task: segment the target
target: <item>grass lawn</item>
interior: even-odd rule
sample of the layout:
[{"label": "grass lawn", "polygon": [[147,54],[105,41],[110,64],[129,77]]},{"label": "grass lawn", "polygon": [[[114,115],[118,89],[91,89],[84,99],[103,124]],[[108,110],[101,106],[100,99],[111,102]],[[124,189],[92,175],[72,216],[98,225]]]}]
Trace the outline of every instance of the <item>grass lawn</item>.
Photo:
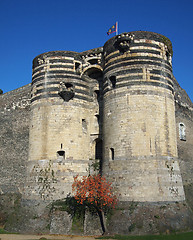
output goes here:
[{"label": "grass lawn", "polygon": [[99,239],[109,239],[126,240],[193,240],[193,232],[190,232],[188,233],[173,234],[169,235],[156,235],[140,236],[130,236],[116,235],[112,237],[112,236],[110,237],[106,236],[98,238]]},{"label": "grass lawn", "polygon": [[[189,232],[187,233],[183,233],[167,235],[154,235],[136,236],[129,236],[123,235],[105,236],[98,237],[95,239],[108,239],[125,240],[193,240],[193,232]],[[9,232],[5,231],[6,230],[0,228],[0,234],[9,234]],[[39,235],[38,240],[48,240],[50,239],[49,237],[45,238],[40,236]],[[25,235],[19,234],[19,235],[23,237],[21,239],[25,240]],[[84,237],[82,236],[80,236],[80,239],[84,239]],[[31,236],[32,238],[29,239],[34,240],[33,237],[34,236]],[[72,239],[73,239],[72,235],[71,238]],[[0,238],[1,240],[1,235]],[[37,237],[36,239],[37,240]]]},{"label": "grass lawn", "polygon": [[0,234],[8,234],[10,233],[5,230],[1,228],[0,229]]}]

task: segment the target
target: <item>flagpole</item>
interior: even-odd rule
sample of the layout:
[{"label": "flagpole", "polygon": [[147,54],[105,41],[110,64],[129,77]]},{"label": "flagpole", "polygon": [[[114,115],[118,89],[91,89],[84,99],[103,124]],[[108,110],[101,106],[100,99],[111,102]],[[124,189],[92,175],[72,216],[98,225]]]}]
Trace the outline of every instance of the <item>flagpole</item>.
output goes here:
[{"label": "flagpole", "polygon": [[116,22],[116,35],[118,35],[118,22]]}]

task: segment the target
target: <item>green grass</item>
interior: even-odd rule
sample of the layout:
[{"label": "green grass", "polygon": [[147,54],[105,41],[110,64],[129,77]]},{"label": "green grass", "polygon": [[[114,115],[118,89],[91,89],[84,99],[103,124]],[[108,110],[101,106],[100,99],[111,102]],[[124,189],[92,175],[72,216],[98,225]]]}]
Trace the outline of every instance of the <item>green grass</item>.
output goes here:
[{"label": "green grass", "polygon": [[0,234],[9,234],[9,232],[8,232],[2,228],[0,228]]},{"label": "green grass", "polygon": [[[138,236],[130,236],[122,235],[106,236],[102,236],[95,239],[109,239],[126,240],[193,240],[193,232],[189,232],[187,233],[174,234],[168,235],[156,235]],[[0,234],[10,234],[9,232],[5,231],[6,230],[0,228]],[[45,238],[41,236],[39,240],[49,240]]]},{"label": "green grass", "polygon": [[193,232],[190,232],[186,233],[175,234],[167,235],[155,235],[139,236],[126,236],[122,235],[108,236],[99,237],[98,239],[109,239],[126,240],[193,240]]},{"label": "green grass", "polygon": [[19,233],[15,233],[9,232],[7,231],[2,228],[0,228],[0,234],[17,234]]}]

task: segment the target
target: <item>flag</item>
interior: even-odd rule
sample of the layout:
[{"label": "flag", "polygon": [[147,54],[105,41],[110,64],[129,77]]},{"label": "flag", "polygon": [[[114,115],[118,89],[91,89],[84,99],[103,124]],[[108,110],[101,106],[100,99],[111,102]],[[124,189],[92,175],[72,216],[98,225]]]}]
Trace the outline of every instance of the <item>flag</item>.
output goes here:
[{"label": "flag", "polygon": [[117,22],[108,30],[107,34],[110,35],[112,33],[117,32]]}]

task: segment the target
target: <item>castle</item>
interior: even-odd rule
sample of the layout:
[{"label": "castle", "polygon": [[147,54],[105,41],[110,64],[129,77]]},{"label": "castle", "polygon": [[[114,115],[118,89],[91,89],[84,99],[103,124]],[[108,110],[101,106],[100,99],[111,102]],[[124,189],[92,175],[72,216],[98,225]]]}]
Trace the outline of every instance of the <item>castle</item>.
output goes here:
[{"label": "castle", "polygon": [[101,171],[113,184],[114,191],[118,194],[121,202],[160,203],[188,202],[192,208],[192,197],[193,141],[193,105],[186,93],[179,85],[172,73],[172,46],[170,40],[164,36],[156,33],[141,31],[123,33],[108,40],[103,47],[90,50],[80,53],[68,51],[56,51],[44,53],[36,57],[33,61],[32,83],[0,96],[1,120],[1,136],[0,141],[1,157],[0,192],[3,196],[10,193],[20,193],[25,200],[34,201],[51,201],[64,198],[71,192],[71,186],[75,175],[83,176],[88,174],[88,169],[95,161],[99,161]]}]

